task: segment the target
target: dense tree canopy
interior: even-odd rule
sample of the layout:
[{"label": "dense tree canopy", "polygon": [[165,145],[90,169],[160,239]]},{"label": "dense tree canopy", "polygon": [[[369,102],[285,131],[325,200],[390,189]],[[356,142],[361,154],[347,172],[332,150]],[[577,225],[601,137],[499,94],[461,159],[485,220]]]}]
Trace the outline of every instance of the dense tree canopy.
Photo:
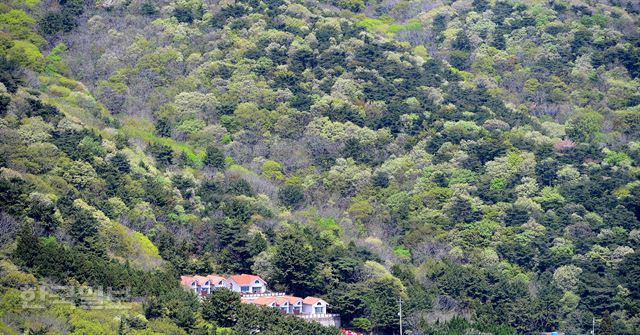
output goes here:
[{"label": "dense tree canopy", "polygon": [[[599,333],[639,334],[640,226],[640,8],[634,1],[363,1],[359,0],[305,1],[240,0],[217,2],[197,0],[128,1],[25,1],[0,3],[0,333],[243,334],[337,334],[336,330],[239,302],[238,295],[222,290],[201,301],[178,285],[179,274],[256,273],[268,281],[272,289],[324,298],[346,327],[383,334],[398,333],[398,300],[404,300],[404,328],[415,334],[529,334],[557,330],[570,334],[586,334],[595,318]],[[38,311],[20,309],[20,289],[47,283],[132,290],[122,301],[129,309],[86,309],[93,297],[63,297],[69,304]]]}]

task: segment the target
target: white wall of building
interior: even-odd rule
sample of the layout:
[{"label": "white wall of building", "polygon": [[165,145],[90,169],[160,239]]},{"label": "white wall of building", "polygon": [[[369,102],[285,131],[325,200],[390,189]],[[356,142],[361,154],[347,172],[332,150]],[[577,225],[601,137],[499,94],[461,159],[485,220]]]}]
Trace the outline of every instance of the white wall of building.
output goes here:
[{"label": "white wall of building", "polygon": [[[256,280],[250,284],[239,284],[229,278],[229,286],[232,291],[242,293],[262,293],[266,292],[266,282],[260,280]],[[247,291],[243,291],[242,287],[246,287]]]},{"label": "white wall of building", "polygon": [[[303,304],[302,313],[305,314],[326,314],[327,312],[326,304],[322,301],[319,301],[313,304]],[[316,309],[321,309],[318,311],[321,313],[316,313],[318,312]]]}]

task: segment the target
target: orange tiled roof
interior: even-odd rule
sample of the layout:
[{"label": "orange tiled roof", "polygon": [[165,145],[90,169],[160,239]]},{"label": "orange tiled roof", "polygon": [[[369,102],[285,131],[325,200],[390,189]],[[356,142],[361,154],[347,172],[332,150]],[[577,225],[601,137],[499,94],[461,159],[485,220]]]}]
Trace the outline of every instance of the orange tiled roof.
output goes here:
[{"label": "orange tiled roof", "polygon": [[280,296],[275,298],[278,305],[280,305],[286,301],[287,302],[292,305],[297,304],[297,303],[302,301],[302,298],[297,297],[293,296]]},{"label": "orange tiled roof", "polygon": [[304,304],[309,304],[311,305],[316,303],[320,301],[321,302],[326,303],[325,301],[319,298],[315,297],[306,297],[303,301]]},{"label": "orange tiled roof", "polygon": [[230,280],[232,280],[237,283],[243,285],[251,284],[258,280],[264,281],[263,279],[258,276],[254,275],[245,274],[242,274],[238,275],[234,275],[229,277]]},{"label": "orange tiled roof", "polygon": [[181,276],[181,284],[189,287],[194,280],[196,281],[197,285],[204,285],[205,282],[210,281],[212,285],[216,285],[222,280],[226,280],[224,277],[213,274],[205,276],[196,275],[192,276]]},{"label": "orange tiled roof", "polygon": [[195,279],[191,276],[181,276],[181,284],[189,287],[194,280]]},{"label": "orange tiled roof", "polygon": [[262,305],[267,306],[271,305],[277,299],[274,297],[257,297],[259,298],[251,299],[246,299],[242,302],[250,303],[258,305]]},{"label": "orange tiled roof", "polygon": [[198,275],[196,275],[192,278],[196,280],[198,285],[204,285],[209,279],[207,277]]},{"label": "orange tiled roof", "polygon": [[227,280],[223,277],[215,274],[212,274],[207,276],[207,277],[211,282],[212,284],[216,285],[221,281],[225,281]]}]

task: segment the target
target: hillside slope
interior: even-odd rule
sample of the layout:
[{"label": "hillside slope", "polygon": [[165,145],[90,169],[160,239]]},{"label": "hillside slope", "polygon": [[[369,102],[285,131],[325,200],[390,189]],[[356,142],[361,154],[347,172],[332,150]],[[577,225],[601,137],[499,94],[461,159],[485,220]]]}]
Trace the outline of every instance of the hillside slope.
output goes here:
[{"label": "hillside slope", "polygon": [[266,279],[274,289],[325,298],[347,327],[384,334],[398,332],[397,300],[404,299],[405,328],[416,334],[461,334],[468,332],[510,334],[560,330],[568,334],[584,334],[596,318],[599,333],[632,334],[640,332],[640,286],[640,179],[640,44],[637,9],[632,2],[616,1],[316,1],[91,1],[70,0],[57,2],[16,1],[0,6],[0,134],[0,191],[2,267],[0,326],[17,331],[45,329],[60,333],[80,327],[71,320],[47,314],[58,322],[31,322],[45,317],[19,308],[17,288],[50,282],[132,289],[128,299],[145,303],[113,316],[126,321],[103,325],[105,332],[168,332],[211,333],[216,331],[242,334],[252,327],[268,332],[334,332],[243,306],[224,317],[210,311],[218,295],[202,305],[178,287],[179,274],[255,273]]}]

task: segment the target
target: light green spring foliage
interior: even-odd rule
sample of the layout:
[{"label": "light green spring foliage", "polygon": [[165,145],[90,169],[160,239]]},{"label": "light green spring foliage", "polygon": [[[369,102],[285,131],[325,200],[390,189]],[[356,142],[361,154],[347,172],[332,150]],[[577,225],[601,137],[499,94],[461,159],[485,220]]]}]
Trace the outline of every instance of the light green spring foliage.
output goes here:
[{"label": "light green spring foliage", "polygon": [[[487,1],[447,2],[433,8],[405,0],[387,9],[382,2],[331,1],[341,10],[287,2],[275,9],[238,1],[238,7],[194,1],[135,3],[111,2],[112,12],[87,7],[78,27],[59,36],[64,43],[48,44],[34,32],[48,9],[28,0],[0,13],[3,36],[0,55],[37,74],[37,86],[10,94],[11,104],[3,118],[3,179],[15,175],[30,182],[40,194],[79,194],[72,204],[98,221],[108,256],[147,269],[161,264],[160,254],[183,272],[248,271],[255,262],[267,267],[259,237],[285,221],[304,221],[323,245],[314,249],[335,252],[338,261],[316,260],[309,272],[354,286],[337,288],[311,281],[308,290],[338,302],[351,301],[331,294],[358,294],[357,278],[344,268],[365,269],[373,279],[388,279],[393,289],[411,285],[418,316],[431,311],[441,296],[468,303],[468,309],[492,322],[524,331],[536,320],[563,320],[549,325],[575,330],[582,326],[568,313],[577,310],[580,300],[604,289],[617,306],[602,304],[597,310],[615,310],[626,327],[634,322],[625,316],[633,299],[617,291],[634,290],[623,273],[633,273],[628,261],[639,249],[630,232],[637,231],[638,169],[638,49],[628,37],[638,32],[633,8],[579,2],[587,9],[579,13],[562,4]],[[378,313],[388,307],[366,294],[372,326],[383,333],[395,332],[394,314]],[[285,183],[298,185],[303,193],[298,208],[282,210],[276,194]],[[337,256],[350,241],[372,253],[371,259],[359,258],[353,264]],[[209,146],[220,147],[227,169],[213,169],[203,165]],[[72,323],[83,332],[108,332],[113,320],[97,325],[85,324],[77,317]],[[30,204],[18,204],[15,216],[43,220]],[[53,117],[31,105],[30,98],[56,107],[61,115]],[[611,280],[594,279],[584,261],[599,265]],[[74,219],[66,213],[55,229],[62,235]],[[170,333],[175,325],[156,318],[148,322]],[[543,306],[540,299],[562,302],[563,313]],[[522,284],[550,289],[542,297]],[[9,282],[31,281],[14,270]],[[231,241],[218,240],[226,228]],[[488,286],[498,281],[506,293]],[[126,32],[117,31],[128,20]]]},{"label": "light green spring foliage", "polygon": [[379,19],[361,16],[358,21],[357,24],[369,30],[376,32],[384,33],[389,36],[393,37],[395,33],[402,31],[411,30],[421,30],[423,26],[420,20],[414,18],[409,20],[405,23],[397,23],[393,17],[387,16],[383,16]]},{"label": "light green spring foliage", "polygon": [[26,41],[14,41],[12,47],[8,49],[6,54],[8,59],[13,60],[18,62],[22,65],[36,71],[40,71],[44,69],[44,58],[42,54],[36,46],[30,42]]}]

